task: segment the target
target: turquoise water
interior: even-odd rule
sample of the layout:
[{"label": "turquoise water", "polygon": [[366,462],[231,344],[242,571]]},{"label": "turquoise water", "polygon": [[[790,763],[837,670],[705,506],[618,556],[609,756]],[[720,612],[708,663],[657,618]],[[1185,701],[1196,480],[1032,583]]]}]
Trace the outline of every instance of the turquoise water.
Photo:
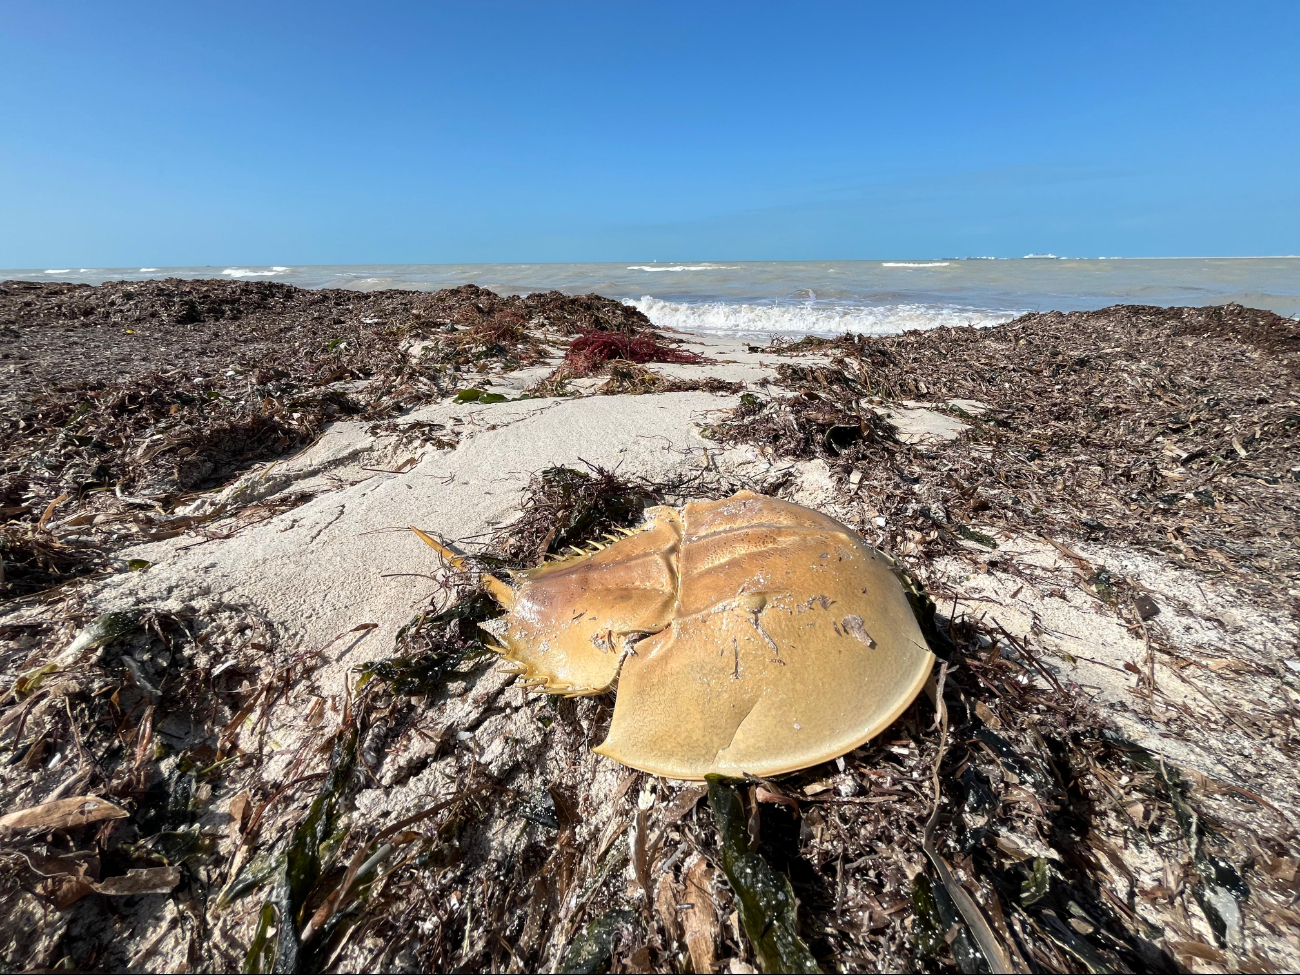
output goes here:
[{"label": "turquoise water", "polygon": [[827,262],[737,262],[637,264],[466,264],[462,265],[234,266],[109,269],[67,268],[0,271],[0,278],[90,283],[170,277],[277,281],[312,288],[347,288],[370,291],[388,288],[431,290],[471,282],[504,294],[557,289],[569,293],[595,292],[636,304],[658,325],[690,331],[753,334],[831,334],[849,330],[879,335],[944,324],[995,324],[1027,311],[1094,309],[1112,304],[1201,305],[1234,302],[1300,317],[1300,257],[1252,258],[1082,259],[1042,257],[1019,259],[963,259]]}]

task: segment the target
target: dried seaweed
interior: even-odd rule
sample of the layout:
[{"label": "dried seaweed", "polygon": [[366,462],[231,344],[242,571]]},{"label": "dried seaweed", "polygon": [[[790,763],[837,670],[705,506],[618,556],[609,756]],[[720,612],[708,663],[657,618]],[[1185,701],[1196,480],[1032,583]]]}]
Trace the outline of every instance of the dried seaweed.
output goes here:
[{"label": "dried seaweed", "polygon": [[606,469],[592,465],[588,473],[565,467],[550,468],[536,474],[530,484],[520,517],[497,533],[493,547],[508,566],[519,568],[535,565],[547,555],[580,548],[590,542],[599,540],[614,530],[635,525],[647,506],[663,502],[663,498],[655,486],[625,479]]},{"label": "dried seaweed", "polygon": [[300,930],[307,919],[309,900],[321,876],[325,853],[324,848],[334,835],[342,804],[348,797],[356,764],[359,734],[349,714],[335,738],[328,773],[321,791],[313,801],[307,815],[294,829],[286,851],[283,877],[277,884],[271,900],[277,912],[278,936],[274,967],[275,972],[294,972],[313,967],[303,964]]},{"label": "dried seaweed", "polygon": [[21,596],[49,589],[70,578],[102,571],[111,564],[106,552],[97,547],[64,542],[57,537],[39,529],[32,522],[15,521],[0,525],[0,595]]},{"label": "dried seaweed", "polygon": [[630,925],[635,915],[627,911],[610,911],[588,922],[568,948],[558,971],[567,975],[595,975],[608,971],[613,957],[615,940],[621,927]]},{"label": "dried seaweed", "polygon": [[687,379],[675,379],[664,376],[639,364],[618,360],[608,362],[605,370],[610,378],[595,391],[600,395],[635,395],[660,392],[665,393],[698,391],[734,395],[743,391],[744,384],[740,382],[731,382],[714,377]]},{"label": "dried seaweed", "polygon": [[[722,926],[691,927],[697,949],[706,936],[715,958],[751,958],[764,969],[983,971],[979,948],[942,884],[933,879],[925,849],[930,823],[937,850],[986,916],[1002,947],[1031,971],[1173,971],[1187,953],[1235,950],[1199,940],[1179,904],[1216,903],[1203,867],[1212,864],[1214,886],[1229,887],[1230,869],[1246,883],[1240,843],[1254,841],[1205,809],[1197,789],[1167,766],[1119,740],[1083,699],[1039,681],[1031,648],[967,621],[945,621],[917,594],[930,628],[953,643],[943,700],[953,717],[946,750],[927,701],[918,701],[884,737],[834,762],[769,782],[748,783],[748,809],[735,787],[714,784],[711,815],[695,807],[700,790],[660,784],[658,803],[638,802],[631,844],[616,830],[583,846],[574,846],[576,774],[591,764],[581,737],[571,741],[573,766],[553,766],[545,806],[504,778],[489,778],[471,761],[444,802],[431,833],[412,831],[404,820],[341,834],[339,815],[360,778],[345,775],[348,753],[380,775],[395,737],[418,726],[419,711],[388,690],[430,692],[423,672],[377,668],[352,707],[309,812],[292,827],[286,850],[245,870],[273,884],[277,933],[272,938],[265,908],[251,914],[241,952],[249,970],[383,969],[394,951],[408,951],[411,965],[458,969],[671,970],[683,965],[678,905],[707,895],[715,918],[737,910],[745,941],[735,944]],[[466,590],[447,612],[419,617],[399,638],[399,656],[444,667],[482,611],[482,596]],[[1180,900],[1126,881],[1114,863],[1125,846],[1192,878]],[[599,719],[600,701],[541,701],[538,712],[557,731],[552,748],[569,739],[565,731]],[[537,832],[505,869],[494,865],[488,840],[515,822]],[[1267,883],[1255,876],[1243,918],[1266,896]],[[290,848],[301,879],[296,893],[285,872]],[[1148,920],[1158,902],[1169,915],[1161,932]],[[927,786],[937,762],[941,801],[937,808]],[[686,878],[689,850],[709,858]],[[530,759],[508,776],[534,782]],[[473,911],[448,912],[480,888]],[[1285,864],[1285,844],[1257,862]],[[1124,810],[1137,800],[1146,808],[1138,823]],[[723,870],[711,884],[708,860]],[[664,886],[664,897],[635,896]],[[262,833],[271,851],[278,838]]]},{"label": "dried seaweed", "polygon": [[[902,554],[927,558],[962,552],[962,539],[993,548],[992,529],[1049,536],[1095,538],[1144,546],[1177,563],[1216,573],[1229,572],[1274,606],[1285,581],[1300,579],[1300,471],[1300,414],[1295,410],[1297,325],[1270,313],[1233,306],[1202,309],[1118,306],[1096,312],[1033,314],[994,328],[943,328],[886,338],[809,340],[772,347],[771,352],[832,354],[832,366],[783,365],[777,382],[794,390],[793,396],[746,400],[732,418],[710,428],[716,440],[749,443],[783,457],[820,457],[865,497],[888,527],[884,537]],[[884,400],[912,400],[970,425],[954,442],[897,443],[879,413],[889,408]]]},{"label": "dried seaweed", "polygon": [[872,445],[892,444],[896,440],[892,425],[872,409],[860,406],[841,389],[817,390],[806,388],[792,396],[765,401],[752,394],[743,394],[740,406],[726,419],[706,429],[706,436],[724,443],[749,443],[782,456],[803,459],[821,458],[848,464],[878,454],[867,452]]},{"label": "dried seaweed", "polygon": [[[765,936],[745,932],[743,900],[725,877],[726,848],[699,789],[609,768],[587,752],[609,720],[609,701],[525,698],[489,667],[470,668],[482,605],[467,589],[415,618],[351,703],[351,719],[325,724],[327,691],[311,684],[314,650],[283,651],[273,630],[244,611],[169,615],[137,607],[132,627],[35,679],[95,616],[65,596],[6,619],[0,711],[1,783],[7,812],[63,797],[98,795],[131,815],[48,834],[0,836],[0,905],[14,933],[0,961],[19,969],[123,970],[184,964],[189,970],[551,970],[579,964],[622,971],[747,970]],[[1277,948],[1300,922],[1294,906],[1300,851],[1294,829],[1259,796],[1171,765],[1130,744],[1026,641],[967,617],[945,618],[915,589],[931,644],[950,661],[941,696],[950,718],[946,740],[924,697],[879,738],[832,763],[748,786],[730,848],[766,862],[775,889],[787,884],[809,954],[823,970],[957,972],[985,968],[978,942],[926,854],[927,836],[1018,969],[1040,971],[1280,970],[1290,958]],[[1260,591],[1263,613],[1289,571],[1290,481],[1266,482],[1295,450],[1285,419],[1294,341],[1256,312],[1109,311],[1091,318],[1039,316],[1009,327],[821,344],[839,363],[784,370],[785,392],[744,402],[767,453],[826,460],[843,495],[863,505],[863,529],[914,570],[944,552],[999,558],[981,539],[1024,530],[1131,539],[1191,565],[1214,565]],[[709,491],[708,484],[647,484],[597,469],[538,473],[521,519],[495,539],[491,565],[521,566],[636,521],[645,505]],[[1056,491],[1079,444],[1091,451],[1107,435],[1118,466],[1164,456],[1173,431],[1163,397],[1186,399],[1178,378],[1188,356],[1205,358],[1188,372],[1231,412],[1210,424],[1225,457],[1185,459],[1183,482],[1205,475],[1218,520],[1174,530],[1186,553],[1160,532],[1203,501],[1171,500],[1147,527],[1152,488],[1073,465],[1080,484]],[[127,515],[130,533],[178,531],[174,497],[82,492],[45,514],[64,488],[32,470],[5,483],[0,505],[22,530],[74,547],[80,514]],[[884,416],[889,395],[918,396],[972,425],[957,445],[903,443]],[[249,900],[225,910],[202,893],[244,877],[245,892],[275,881],[292,843],[303,872],[297,902],[285,873],[267,909]],[[1100,397],[1103,370],[1032,373],[1068,340],[1107,364],[1120,390]],[[181,877],[173,890],[128,901],[105,892],[161,867]],[[1079,581],[1148,620],[1118,574],[1089,565]],[[213,302],[164,312],[237,325],[241,305]],[[475,327],[469,313],[420,323],[427,335]],[[387,803],[405,784],[438,800],[424,809]],[[273,288],[253,292],[267,316],[299,299]],[[1221,548],[1226,563],[1197,546],[1217,531],[1252,550]],[[340,745],[356,758],[349,778],[332,756]],[[644,328],[610,308],[610,330]],[[1076,403],[1070,382],[1083,376],[1092,402]],[[419,402],[419,381],[389,403]],[[1297,690],[1290,673],[1279,678],[1279,694]],[[1087,410],[1108,409],[1109,433]],[[229,808],[229,827],[205,825]],[[1098,511],[1119,496],[1124,513]]]},{"label": "dried seaweed", "polygon": [[[135,607],[93,617],[66,599],[5,628],[4,684],[15,692],[0,702],[1,745],[15,759],[0,766],[0,792],[8,809],[44,810],[41,830],[0,831],[0,910],[17,925],[2,957],[9,966],[124,970],[141,944],[124,941],[114,918],[134,915],[133,898],[161,894],[187,902],[194,879],[215,864],[215,839],[200,823],[216,789],[252,771],[242,762],[222,755],[221,731],[246,701],[236,667],[220,667],[212,651],[240,632],[268,651],[270,637],[251,619],[225,610],[217,620]],[[289,663],[277,678],[301,672],[301,665]],[[194,947],[196,962],[209,955],[206,948]],[[181,942],[200,933],[175,931]],[[239,650],[230,647],[230,664],[239,661]],[[72,804],[71,816],[50,817]]]},{"label": "dried seaweed", "polygon": [[564,367],[566,376],[574,378],[590,375],[605,363],[616,360],[639,364],[652,362],[696,364],[706,361],[702,355],[668,345],[660,334],[648,329],[634,334],[597,331],[583,333],[572,340],[566,353]]},{"label": "dried seaweed", "polygon": [[[123,545],[194,528],[183,512],[200,495],[259,463],[275,460],[311,444],[333,419],[358,418],[381,422],[466,387],[465,374],[478,377],[471,389],[482,389],[491,375],[541,361],[556,344],[544,333],[583,334],[660,347],[638,310],[598,296],[500,296],[472,285],[433,293],[312,291],[266,282],[172,280],[91,286],[0,282],[0,344],[10,371],[0,398],[0,598],[29,595],[84,574],[114,568],[110,552]],[[482,391],[478,401],[496,402],[501,394]],[[233,511],[212,511],[206,520],[230,516]],[[42,516],[59,500],[54,522]]]}]

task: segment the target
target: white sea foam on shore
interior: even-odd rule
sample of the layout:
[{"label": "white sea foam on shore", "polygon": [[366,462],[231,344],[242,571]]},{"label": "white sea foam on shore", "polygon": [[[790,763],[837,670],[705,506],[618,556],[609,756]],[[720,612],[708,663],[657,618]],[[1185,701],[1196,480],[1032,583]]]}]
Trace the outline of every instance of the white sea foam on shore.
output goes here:
[{"label": "white sea foam on shore", "polygon": [[870,306],[857,305],[799,304],[766,305],[718,302],[696,303],[672,302],[649,296],[627,302],[639,309],[657,326],[688,332],[761,335],[772,333],[835,335],[848,331],[870,335],[889,335],[911,330],[964,325],[985,326],[1004,323],[1018,316],[1018,312],[1000,312],[964,306],[906,303]]},{"label": "white sea foam on shore", "polygon": [[227,268],[220,273],[224,275],[238,279],[258,277],[269,277],[286,273],[292,269],[285,266],[275,266],[267,270],[255,270],[247,268]]}]

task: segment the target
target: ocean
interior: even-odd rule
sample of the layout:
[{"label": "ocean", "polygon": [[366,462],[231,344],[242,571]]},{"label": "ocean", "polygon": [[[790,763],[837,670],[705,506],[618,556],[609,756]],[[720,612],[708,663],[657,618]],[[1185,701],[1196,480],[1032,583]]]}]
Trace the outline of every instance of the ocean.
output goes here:
[{"label": "ocean", "polygon": [[597,293],[635,304],[657,325],[687,331],[765,337],[780,335],[830,335],[850,331],[881,335],[942,325],[986,325],[1004,322],[1028,311],[1087,310],[1118,303],[1195,306],[1233,302],[1300,317],[1300,257],[1247,258],[1077,259],[1045,255],[1014,259],[964,258],[921,260],[818,262],[749,262],[170,267],[0,270],[0,278],[97,284],[107,280],[142,280],[166,277],[277,281],[309,288],[347,288],[370,291],[388,288],[432,290],[471,282],[502,294],[557,290],[569,293]]}]

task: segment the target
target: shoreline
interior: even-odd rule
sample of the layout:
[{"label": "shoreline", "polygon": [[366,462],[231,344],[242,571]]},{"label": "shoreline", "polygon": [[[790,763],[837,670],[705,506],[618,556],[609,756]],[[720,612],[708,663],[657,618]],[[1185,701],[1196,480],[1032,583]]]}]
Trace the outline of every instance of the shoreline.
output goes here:
[{"label": "shoreline", "polygon": [[[1294,317],[1300,314],[1299,258],[1279,256],[1236,258],[1001,259],[951,258],[776,262],[746,261],[492,264],[233,266],[105,269],[69,268],[67,274],[52,275],[43,270],[0,272],[0,280],[14,276],[36,282],[141,284],[150,279],[216,279],[278,282],[311,289],[341,289],[369,292],[398,288],[430,292],[472,281],[502,295],[558,290],[570,294],[594,292],[624,301],[659,303],[656,314],[689,317],[702,305],[745,306],[801,313],[784,328],[812,332],[843,328],[832,321],[824,328],[807,322],[805,314],[867,309],[884,318],[887,333],[920,325],[906,313],[894,319],[891,308],[918,308],[942,318],[944,310],[997,317],[1009,312],[1095,310],[1115,304],[1204,305],[1237,303]],[[854,331],[876,332],[870,320],[848,325]]]},{"label": "shoreline", "polygon": [[[1015,803],[1050,805],[1021,767],[1002,763],[1003,808],[971,850],[945,849],[970,877],[1012,876],[1041,860],[1070,889],[1085,875],[1118,902],[1102,926],[1196,971],[1253,960],[1295,968],[1300,949],[1276,927],[1295,873],[1300,793],[1291,774],[1300,709],[1297,400],[1300,348],[1295,322],[1237,306],[1185,310],[1136,306],[1024,316],[1004,325],[765,345],[683,333],[646,354],[686,360],[573,364],[567,344],[590,329],[648,333],[636,310],[594,297],[506,300],[482,291],[319,294],[287,309],[270,300],[281,292],[219,281],[124,309],[107,309],[98,349],[51,312],[38,345],[29,329],[7,325],[0,351],[24,346],[35,377],[0,405],[10,448],[3,499],[8,588],[19,551],[33,584],[0,603],[5,685],[15,689],[2,715],[41,714],[53,688],[91,713],[108,698],[166,750],[150,751],[143,731],[127,743],[135,764],[102,757],[83,770],[31,760],[0,779],[7,808],[31,807],[60,789],[111,796],[135,814],[175,791],[181,754],[232,766],[203,780],[182,826],[209,836],[208,853],[172,858],[207,886],[190,900],[217,925],[228,958],[253,941],[254,916],[216,918],[215,892],[302,820],[312,791],[260,812],[268,826],[244,829],[276,785],[330,769],[323,728],[348,728],[358,670],[406,650],[412,625],[456,605],[459,584],[403,527],[412,523],[471,552],[493,556],[528,517],[549,469],[602,470],[667,503],[752,488],[831,513],[902,564],[928,590],[972,680],[1001,689],[970,712],[1026,750],[1036,735],[1116,735],[1181,771],[1187,792],[1106,766],[1083,786],[1108,846],[1094,869],[1070,862],[1065,834],[1035,832]],[[568,839],[583,899],[557,898],[552,874],[529,873],[511,904],[529,965],[557,964],[592,917],[590,897],[650,914],[693,884],[717,897],[717,917],[646,922],[653,944],[709,943],[715,960],[748,964],[719,872],[681,837],[703,844],[704,816],[683,786],[635,775],[585,748],[608,717],[607,700],[561,705],[529,695],[494,663],[465,666],[411,712],[386,699],[366,716],[347,835],[373,832],[483,776],[500,795],[423,881],[447,898],[493,884],[518,850]],[[888,810],[889,799],[859,805],[887,748],[913,749],[900,782],[937,760],[933,714],[923,700],[847,769],[832,762],[774,786],[807,803],[841,797],[815,825],[767,840],[766,853],[830,866],[832,908],[801,887],[805,929],[839,925],[817,951],[915,962],[922,950],[903,924],[911,881],[926,869],[919,845],[867,877],[830,810]],[[1234,910],[1190,891],[1208,883],[1177,829],[1179,801],[1215,823],[1219,856],[1252,891]],[[189,949],[164,928],[171,901],[155,894],[133,901],[131,951],[152,943],[164,968]],[[106,612],[142,612],[127,638],[140,652],[68,653],[74,632]],[[486,964],[496,946],[455,957],[477,930],[458,905],[428,934],[443,964]],[[1072,709],[1030,731],[1010,705],[1013,683]],[[382,958],[383,943],[362,936],[330,957],[361,968]],[[94,553],[88,576],[50,587],[64,553]],[[199,722],[168,711],[162,687],[200,695]],[[528,897],[549,898],[546,929],[527,933]],[[635,845],[649,828],[664,854],[638,866]],[[836,899],[848,898],[879,921],[846,922]],[[509,810],[547,797],[552,811],[521,821]],[[631,829],[631,852],[615,867],[603,859]],[[97,892],[75,900],[61,916],[96,911]],[[207,680],[206,698],[163,655]],[[138,354],[142,342],[170,343],[150,361]],[[37,719],[12,742],[32,751]]]}]

